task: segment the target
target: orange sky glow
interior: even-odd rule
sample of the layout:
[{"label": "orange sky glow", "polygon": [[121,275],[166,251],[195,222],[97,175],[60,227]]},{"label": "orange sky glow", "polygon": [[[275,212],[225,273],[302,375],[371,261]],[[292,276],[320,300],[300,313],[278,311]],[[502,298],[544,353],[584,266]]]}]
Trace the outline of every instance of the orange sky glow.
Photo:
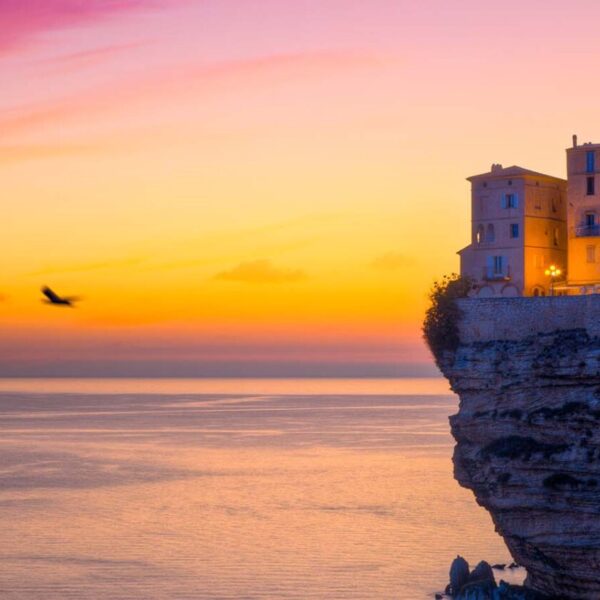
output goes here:
[{"label": "orange sky glow", "polygon": [[[0,375],[119,375],[378,376],[435,374],[435,369],[420,337],[420,326],[432,280],[458,269],[456,251],[469,242],[469,189],[464,177],[487,170],[492,162],[519,165],[560,176],[565,172],[564,150],[572,133],[599,141],[595,118],[598,81],[589,75],[589,60],[600,53],[600,5],[590,0],[455,1],[351,0],[0,0],[0,132],[0,162],[3,214],[0,265]],[[40,302],[42,284],[82,298],[76,309],[52,307]]]}]

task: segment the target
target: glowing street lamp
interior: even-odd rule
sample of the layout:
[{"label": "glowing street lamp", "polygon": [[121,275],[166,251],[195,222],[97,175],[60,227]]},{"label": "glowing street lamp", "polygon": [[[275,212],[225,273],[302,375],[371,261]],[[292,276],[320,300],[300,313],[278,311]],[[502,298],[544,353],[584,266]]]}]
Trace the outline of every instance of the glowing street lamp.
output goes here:
[{"label": "glowing street lamp", "polygon": [[562,271],[554,265],[552,265],[547,269],[545,271],[545,275],[550,277],[551,279],[550,287],[552,297],[554,294],[554,283],[555,279],[561,275]]}]

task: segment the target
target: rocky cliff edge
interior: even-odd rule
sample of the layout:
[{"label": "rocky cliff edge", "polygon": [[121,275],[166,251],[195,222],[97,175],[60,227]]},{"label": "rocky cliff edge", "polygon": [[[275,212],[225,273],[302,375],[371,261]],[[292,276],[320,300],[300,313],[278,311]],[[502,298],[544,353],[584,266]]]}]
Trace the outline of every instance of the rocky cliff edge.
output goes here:
[{"label": "rocky cliff edge", "polygon": [[472,490],[479,504],[487,509],[516,561],[528,570],[527,586],[551,598],[598,600],[600,592],[600,296],[556,298],[468,299],[458,301],[462,314],[459,326],[460,342],[457,348],[437,356],[439,366],[460,398],[459,412],[450,419],[456,443],[454,455],[455,476],[461,485]]}]

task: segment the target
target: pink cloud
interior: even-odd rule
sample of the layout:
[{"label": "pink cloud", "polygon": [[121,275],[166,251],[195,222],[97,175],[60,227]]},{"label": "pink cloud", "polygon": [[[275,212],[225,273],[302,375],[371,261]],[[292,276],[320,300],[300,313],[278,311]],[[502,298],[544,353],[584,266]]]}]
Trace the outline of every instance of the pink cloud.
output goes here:
[{"label": "pink cloud", "polygon": [[108,111],[114,108],[123,110],[126,106],[140,101],[159,102],[167,95],[198,93],[202,95],[218,93],[236,84],[244,88],[251,86],[273,86],[299,79],[328,77],[346,70],[379,68],[385,61],[382,57],[351,51],[327,52],[323,51],[291,54],[278,54],[202,65],[188,64],[153,73],[141,78],[121,83],[116,90],[114,85],[99,88],[60,100],[6,109],[0,113],[0,129],[6,134],[35,129],[48,123],[56,123],[74,119],[83,114],[87,116]]},{"label": "pink cloud", "polygon": [[156,5],[156,0],[0,0],[0,53],[26,43],[29,39],[45,31],[72,27],[101,18],[138,8]]},{"label": "pink cloud", "polygon": [[79,51],[50,58],[45,61],[46,65],[54,66],[60,69],[70,68],[77,69],[84,67],[93,66],[107,59],[124,53],[130,50],[139,48],[149,44],[148,40],[135,42],[98,47],[90,50]]}]

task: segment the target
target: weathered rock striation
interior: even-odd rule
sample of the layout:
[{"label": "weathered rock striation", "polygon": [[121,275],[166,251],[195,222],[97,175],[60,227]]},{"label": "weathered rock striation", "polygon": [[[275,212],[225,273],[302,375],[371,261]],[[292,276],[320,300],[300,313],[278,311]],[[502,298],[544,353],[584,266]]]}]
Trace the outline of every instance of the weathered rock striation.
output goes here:
[{"label": "weathered rock striation", "polygon": [[461,340],[458,347],[437,357],[441,369],[460,398],[459,412],[451,418],[452,432],[457,442],[454,454],[455,476],[461,485],[473,490],[479,504],[487,509],[516,561],[528,569],[527,587],[556,599],[600,599],[600,296],[557,298],[472,299],[458,301],[464,314],[459,326]]}]

